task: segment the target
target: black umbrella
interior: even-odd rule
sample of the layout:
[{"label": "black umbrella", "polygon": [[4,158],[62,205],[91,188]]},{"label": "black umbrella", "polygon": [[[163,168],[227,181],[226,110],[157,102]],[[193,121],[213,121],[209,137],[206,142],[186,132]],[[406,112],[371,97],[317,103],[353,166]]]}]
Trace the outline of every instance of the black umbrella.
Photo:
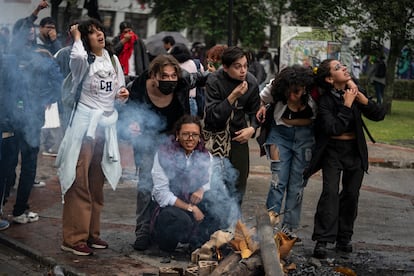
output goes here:
[{"label": "black umbrella", "polygon": [[182,43],[188,46],[190,43],[181,33],[177,32],[173,32],[163,31],[149,37],[145,40],[146,47],[148,51],[152,56],[156,56],[160,54],[165,54],[166,52],[163,46],[164,44],[162,40],[165,36],[172,36],[174,39],[176,43]]}]

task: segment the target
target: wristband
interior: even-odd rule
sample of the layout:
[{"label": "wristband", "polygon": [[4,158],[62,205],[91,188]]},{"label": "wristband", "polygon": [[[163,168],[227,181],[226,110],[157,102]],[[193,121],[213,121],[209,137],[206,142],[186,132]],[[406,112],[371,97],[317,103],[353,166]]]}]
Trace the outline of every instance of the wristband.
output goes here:
[{"label": "wristband", "polygon": [[188,205],[187,210],[189,212],[193,212],[193,210],[192,205]]}]

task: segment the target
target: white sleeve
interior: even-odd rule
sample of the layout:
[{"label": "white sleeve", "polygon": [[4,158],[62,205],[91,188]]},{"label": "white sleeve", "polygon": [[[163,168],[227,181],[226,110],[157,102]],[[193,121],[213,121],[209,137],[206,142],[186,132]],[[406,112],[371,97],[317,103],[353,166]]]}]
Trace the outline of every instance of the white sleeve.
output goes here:
[{"label": "white sleeve", "polygon": [[266,104],[275,102],[274,101],[273,96],[271,94],[272,83],[274,79],[271,79],[267,85],[260,91],[260,96],[261,100]]},{"label": "white sleeve", "polygon": [[70,60],[69,65],[74,79],[79,83],[86,72],[89,68],[88,59],[88,55],[85,49],[81,40],[78,40],[74,41],[72,49],[70,55]]},{"label": "white sleeve", "polygon": [[169,180],[159,162],[158,153],[156,153],[154,157],[154,161],[153,166],[151,173],[152,173],[153,185],[152,195],[155,200],[159,205],[160,207],[173,206],[178,198],[171,192],[169,185]]}]

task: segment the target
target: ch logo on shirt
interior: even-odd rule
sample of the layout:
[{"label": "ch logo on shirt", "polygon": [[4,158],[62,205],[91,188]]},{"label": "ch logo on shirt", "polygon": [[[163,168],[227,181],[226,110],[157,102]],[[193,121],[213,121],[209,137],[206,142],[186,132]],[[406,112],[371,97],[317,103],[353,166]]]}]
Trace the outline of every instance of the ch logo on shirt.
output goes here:
[{"label": "ch logo on shirt", "polygon": [[100,90],[107,92],[111,92],[113,90],[112,85],[112,81],[108,81],[102,80],[100,82]]}]

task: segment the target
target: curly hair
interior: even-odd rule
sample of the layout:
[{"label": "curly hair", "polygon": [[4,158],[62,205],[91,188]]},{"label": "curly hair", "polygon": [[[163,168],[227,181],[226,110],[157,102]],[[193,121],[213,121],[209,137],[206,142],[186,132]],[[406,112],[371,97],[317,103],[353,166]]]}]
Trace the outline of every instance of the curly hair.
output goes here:
[{"label": "curly hair", "polygon": [[227,45],[222,45],[218,44],[209,49],[207,53],[207,58],[211,60],[217,61],[221,61],[221,58],[224,51],[227,47]]},{"label": "curly hair", "polygon": [[276,75],[272,83],[271,94],[275,102],[281,101],[286,104],[290,93],[298,90],[300,86],[305,86],[305,92],[302,96],[302,102],[306,103],[308,99],[310,91],[314,83],[314,79],[312,70],[310,67],[298,65],[293,65],[285,68]]}]

